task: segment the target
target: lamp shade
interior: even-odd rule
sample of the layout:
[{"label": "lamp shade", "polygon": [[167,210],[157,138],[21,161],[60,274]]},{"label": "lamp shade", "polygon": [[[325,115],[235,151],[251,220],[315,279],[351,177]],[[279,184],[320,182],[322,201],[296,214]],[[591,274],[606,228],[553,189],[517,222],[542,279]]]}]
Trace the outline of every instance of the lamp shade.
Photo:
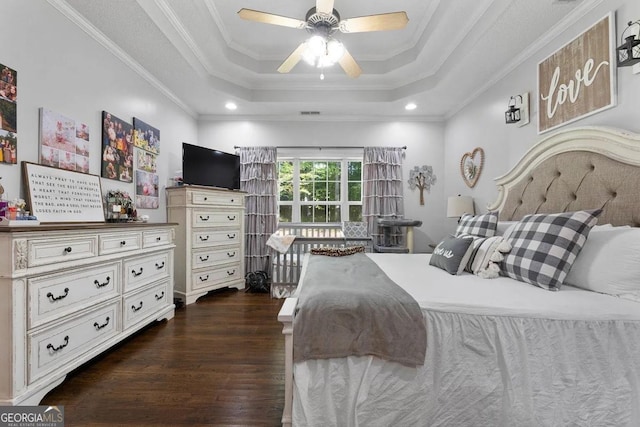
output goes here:
[{"label": "lamp shade", "polygon": [[459,218],[465,213],[474,214],[475,212],[473,202],[473,198],[470,196],[463,196],[460,195],[456,196],[452,196],[448,197],[447,210],[447,217],[454,217]]}]

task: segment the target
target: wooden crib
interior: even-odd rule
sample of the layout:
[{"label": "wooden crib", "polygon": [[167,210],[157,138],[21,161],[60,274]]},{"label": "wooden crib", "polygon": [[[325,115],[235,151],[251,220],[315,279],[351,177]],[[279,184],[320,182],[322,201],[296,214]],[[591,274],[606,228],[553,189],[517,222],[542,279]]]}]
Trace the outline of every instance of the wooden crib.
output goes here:
[{"label": "wooden crib", "polygon": [[368,251],[371,247],[371,242],[369,238],[355,237],[345,237],[342,223],[327,223],[323,224],[309,223],[281,223],[278,228],[278,234],[297,236],[285,254],[271,249],[272,263],[272,273],[271,296],[277,298],[285,298],[291,295],[298,283],[302,266],[304,255],[314,248],[323,247],[343,247],[359,245],[364,245]]}]

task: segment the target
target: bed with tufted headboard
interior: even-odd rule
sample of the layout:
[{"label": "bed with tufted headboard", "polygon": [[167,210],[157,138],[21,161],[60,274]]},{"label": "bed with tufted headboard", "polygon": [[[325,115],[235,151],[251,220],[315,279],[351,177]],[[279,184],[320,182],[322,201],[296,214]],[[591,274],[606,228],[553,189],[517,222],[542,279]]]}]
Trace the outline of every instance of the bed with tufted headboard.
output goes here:
[{"label": "bed with tufted headboard", "polygon": [[603,224],[640,226],[640,146],[640,135],[609,128],[597,127],[583,127],[559,132],[544,139],[530,149],[508,173],[496,179],[498,199],[487,208],[492,211],[498,211],[500,220],[519,220],[525,215],[533,213],[550,213],[602,208],[598,223]]},{"label": "bed with tufted headboard", "polygon": [[[311,426],[477,426],[640,425],[640,229],[636,228],[640,223],[640,135],[596,126],[564,130],[547,137],[532,147],[510,171],[496,179],[499,195],[486,214],[464,217],[453,236],[446,237],[432,254],[366,254],[388,278],[412,296],[421,310],[426,328],[426,354],[423,365],[407,366],[367,354],[293,362],[293,335],[300,292],[285,301],[279,315],[285,337],[285,406],[282,425]],[[345,289],[368,288],[358,277],[344,277]],[[502,277],[488,278],[489,265],[501,269]],[[308,279],[304,268],[298,289],[317,281]],[[345,256],[346,267],[355,263]],[[504,235],[489,236],[500,229]],[[315,262],[309,257],[304,266]]]}]

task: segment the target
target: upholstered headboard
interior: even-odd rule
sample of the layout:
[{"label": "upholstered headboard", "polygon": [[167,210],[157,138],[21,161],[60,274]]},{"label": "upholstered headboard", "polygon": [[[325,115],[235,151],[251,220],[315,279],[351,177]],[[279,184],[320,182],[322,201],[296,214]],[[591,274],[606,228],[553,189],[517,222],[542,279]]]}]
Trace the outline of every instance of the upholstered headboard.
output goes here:
[{"label": "upholstered headboard", "polygon": [[499,192],[497,200],[488,206],[489,210],[498,210],[500,220],[518,220],[529,213],[550,213],[602,208],[603,212],[599,217],[598,224],[604,224],[640,226],[640,135],[610,128],[596,127],[583,127],[565,130],[547,137],[534,145],[508,173],[495,179]]}]

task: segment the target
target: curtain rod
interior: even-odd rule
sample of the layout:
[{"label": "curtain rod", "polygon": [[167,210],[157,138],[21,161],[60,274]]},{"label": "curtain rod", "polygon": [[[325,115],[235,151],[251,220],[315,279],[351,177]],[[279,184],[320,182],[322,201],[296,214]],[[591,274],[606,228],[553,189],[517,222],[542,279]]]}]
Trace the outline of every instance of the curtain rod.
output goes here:
[{"label": "curtain rod", "polygon": [[[316,149],[320,150],[325,149],[363,149],[367,147],[362,146],[319,146],[321,147],[313,146],[275,146],[275,148],[280,149]],[[392,148],[400,148],[406,150],[408,146],[404,146],[400,147],[389,147]],[[234,149],[245,148],[241,146],[234,146]],[[383,147],[386,148],[388,147]]]}]

